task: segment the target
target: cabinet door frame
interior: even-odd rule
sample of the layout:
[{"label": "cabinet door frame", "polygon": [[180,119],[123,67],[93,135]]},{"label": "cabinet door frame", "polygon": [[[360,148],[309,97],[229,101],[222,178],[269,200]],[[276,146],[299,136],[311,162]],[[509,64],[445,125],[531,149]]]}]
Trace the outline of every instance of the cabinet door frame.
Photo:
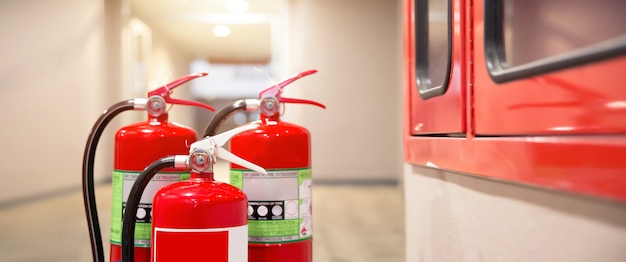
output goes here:
[{"label": "cabinet door frame", "polygon": [[[466,125],[465,106],[466,102],[465,89],[465,68],[461,65],[465,64],[465,34],[464,23],[465,15],[461,0],[442,0],[447,2],[447,34],[448,42],[447,48],[446,75],[443,79],[443,85],[431,85],[428,73],[428,39],[423,40],[428,34],[428,25],[416,25],[419,21],[424,22],[429,18],[422,16],[416,19],[416,12],[422,14],[427,13],[424,9],[427,5],[428,0],[405,0],[405,39],[404,59],[406,71],[407,82],[410,87],[407,93],[411,110],[410,114],[410,133],[416,135],[422,135],[443,134],[461,136],[467,131]],[[422,11],[413,11],[421,6]]]}]

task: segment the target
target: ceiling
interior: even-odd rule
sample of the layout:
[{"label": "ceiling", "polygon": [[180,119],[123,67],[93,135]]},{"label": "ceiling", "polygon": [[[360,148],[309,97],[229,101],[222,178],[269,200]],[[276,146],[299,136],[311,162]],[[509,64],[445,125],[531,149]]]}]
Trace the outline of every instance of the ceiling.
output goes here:
[{"label": "ceiling", "polygon": [[[231,13],[227,8],[228,1],[243,1],[241,0],[130,0],[130,5],[132,12],[141,18],[149,27],[170,39],[190,54],[200,59],[205,59],[212,63],[268,63],[271,57],[271,23],[278,18],[283,0],[246,0],[250,7],[245,13]],[[218,37],[213,34],[213,28],[217,25],[227,25],[231,28],[230,35],[224,37]]]}]

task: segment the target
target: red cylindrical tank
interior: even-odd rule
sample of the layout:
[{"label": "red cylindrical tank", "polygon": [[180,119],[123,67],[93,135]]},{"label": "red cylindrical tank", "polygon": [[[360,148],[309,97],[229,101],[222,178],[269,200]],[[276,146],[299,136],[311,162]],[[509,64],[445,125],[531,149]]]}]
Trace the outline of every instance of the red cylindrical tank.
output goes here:
[{"label": "red cylindrical tank", "polygon": [[[121,245],[122,214],[129,193],[136,178],[146,166],[165,156],[172,155],[183,155],[188,154],[190,145],[198,139],[198,135],[193,129],[168,121],[168,113],[156,117],[148,115],[147,121],[129,125],[118,130],[115,139],[115,147],[114,168],[112,182],[111,248],[110,255],[110,262],[116,262],[121,261]],[[154,177],[146,188],[141,200],[137,215],[135,246],[135,262],[146,262],[150,260],[150,245],[153,199],[156,192],[163,187],[189,178],[189,171],[185,169],[165,169]]]},{"label": "red cylindrical tank", "polygon": [[310,135],[307,129],[299,126],[281,121],[278,114],[268,116],[262,113],[259,126],[256,130],[246,131],[235,136],[230,142],[231,152],[240,157],[263,167],[268,171],[267,175],[247,169],[235,164],[231,164],[230,183],[245,191],[248,197],[248,225],[249,229],[248,240],[248,261],[253,262],[265,261],[270,262],[312,262],[312,256],[312,187],[310,148]]},{"label": "red cylindrical tank", "polygon": [[246,215],[247,211],[247,199],[243,191],[229,184],[214,181],[212,173],[193,173],[188,181],[180,182],[167,186],[158,191],[154,198],[153,233],[151,251],[153,255],[151,261],[168,262],[191,261],[205,261],[208,257],[213,262],[247,262],[247,236],[248,232]]}]

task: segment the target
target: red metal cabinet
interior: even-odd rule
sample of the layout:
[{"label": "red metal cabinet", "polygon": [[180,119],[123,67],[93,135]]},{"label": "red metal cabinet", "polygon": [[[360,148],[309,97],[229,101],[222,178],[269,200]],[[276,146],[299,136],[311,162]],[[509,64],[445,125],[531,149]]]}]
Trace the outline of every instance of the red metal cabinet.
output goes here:
[{"label": "red metal cabinet", "polygon": [[[589,1],[551,0],[547,1],[527,0],[512,0],[506,1],[486,0],[474,2],[473,10],[475,74],[473,83],[475,128],[478,135],[537,135],[626,133],[626,58],[623,54],[626,50],[626,2],[609,0]],[[513,14],[499,16],[499,11]],[[564,4],[569,8],[563,9]]]},{"label": "red metal cabinet", "polygon": [[[523,42],[529,46],[507,51],[495,48],[489,39],[493,21],[488,21],[498,3],[516,1],[540,5],[539,9],[550,14],[553,7],[541,5],[567,0],[452,0],[453,16],[451,75],[447,92],[441,95],[423,99],[416,88],[415,37],[413,6],[416,0],[405,0],[405,75],[404,160],[408,163],[533,186],[578,193],[590,196],[626,201],[626,70],[626,37],[621,37],[597,47],[578,50],[573,54],[551,56],[548,60],[534,61],[533,54],[516,57],[520,61],[510,60],[511,68],[495,63],[494,51],[512,57],[520,50],[537,48],[542,43]],[[536,32],[536,25],[530,23],[526,25],[527,35]],[[620,2],[618,9],[626,6]],[[626,23],[618,23],[622,28]],[[575,1],[580,4],[587,1]]]},{"label": "red metal cabinet", "polygon": [[[420,95],[416,72],[416,40],[414,1],[405,1],[405,16],[404,39],[405,43],[404,58],[408,89],[405,93],[410,98],[409,102],[411,110],[409,127],[412,134],[461,134],[466,132],[465,101],[465,67],[461,65],[465,64],[465,54],[464,21],[465,17],[460,0],[452,0],[448,2],[451,9],[448,19],[451,40],[449,65],[448,78],[445,82],[447,89],[444,94],[431,97],[425,99]],[[439,14],[439,20],[443,15]]]}]

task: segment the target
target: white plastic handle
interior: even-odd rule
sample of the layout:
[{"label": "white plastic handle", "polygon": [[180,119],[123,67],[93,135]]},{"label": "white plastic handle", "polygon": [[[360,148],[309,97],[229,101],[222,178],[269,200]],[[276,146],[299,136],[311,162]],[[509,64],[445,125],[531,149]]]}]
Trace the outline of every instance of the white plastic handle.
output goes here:
[{"label": "white plastic handle", "polygon": [[246,168],[263,174],[267,174],[267,171],[263,168],[237,156],[232,153],[221,147],[217,147],[217,157]]},{"label": "white plastic handle", "polygon": [[230,162],[267,175],[267,171],[261,167],[241,158],[226,150],[222,146],[226,144],[231,138],[240,133],[258,128],[259,124],[247,124],[216,135],[212,137],[207,137],[190,145],[190,153],[199,148],[206,150],[213,158],[217,157]]}]

